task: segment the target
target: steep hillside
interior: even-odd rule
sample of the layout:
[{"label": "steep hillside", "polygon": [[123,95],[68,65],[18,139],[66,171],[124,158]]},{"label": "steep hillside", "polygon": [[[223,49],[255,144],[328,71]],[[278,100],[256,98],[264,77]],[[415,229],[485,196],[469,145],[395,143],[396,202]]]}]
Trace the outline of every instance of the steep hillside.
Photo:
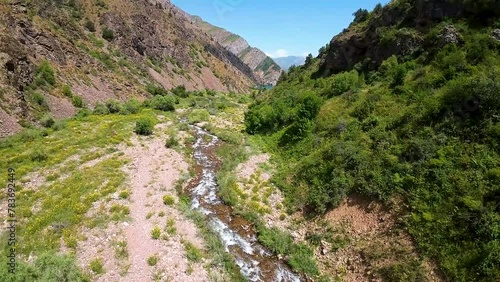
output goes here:
[{"label": "steep hillside", "polygon": [[[391,250],[391,240],[372,245],[351,241],[346,249],[323,233],[310,235],[313,242],[324,241],[337,246],[329,265],[328,259],[322,267],[340,275],[362,275],[357,281],[373,281],[373,276],[389,281],[434,281],[424,274],[429,262],[435,261],[443,273],[441,279],[445,281],[500,281],[500,103],[500,5],[498,1],[394,0],[384,7],[378,5],[373,12],[359,10],[353,23],[327,45],[318,57],[284,75],[276,87],[259,97],[245,115],[247,132],[258,135],[276,155],[279,168],[274,181],[284,193],[289,211],[300,211],[307,215],[330,218],[328,213],[339,214],[338,209],[353,209],[344,200],[361,196],[383,203],[397,220],[390,234],[410,234],[420,257],[414,260],[407,255],[403,244]],[[331,264],[349,251],[358,255],[355,262]],[[366,272],[359,272],[359,262],[364,263]]]},{"label": "steep hillside", "polygon": [[325,56],[320,68],[321,73],[326,75],[352,69],[356,66],[371,69],[378,67],[382,62],[393,55],[403,58],[407,56],[416,56],[425,52],[428,46],[444,45],[448,43],[460,43],[460,39],[457,35],[457,31],[453,29],[442,30],[443,34],[429,34],[429,30],[438,22],[448,19],[469,19],[479,24],[485,24],[490,16],[500,14],[500,2],[478,1],[457,1],[445,0],[419,1],[409,1],[392,1],[384,7],[378,5],[371,14],[364,10],[359,10],[353,23],[348,29],[333,38],[325,52]]},{"label": "steep hillside", "polygon": [[280,75],[282,70],[279,65],[274,62],[272,58],[268,57],[264,52],[257,48],[251,47],[245,39],[224,29],[214,26],[197,16],[192,16],[192,22],[204,31],[214,37],[214,39],[232,53],[237,55],[240,59],[252,69],[260,80],[261,84],[268,84],[275,85]]},{"label": "steep hillside", "polygon": [[238,58],[191,24],[181,11],[167,1],[154,4],[145,0],[134,1],[128,0],[85,0],[35,1],[24,0],[20,1],[3,1],[0,7],[0,84],[1,88],[0,137],[20,130],[22,126],[38,123],[44,115],[51,114],[58,119],[76,114],[78,107],[92,107],[97,103],[111,99],[126,100],[133,97],[142,98],[150,95],[146,90],[146,85],[153,84],[161,85],[168,90],[183,85],[189,90],[202,89],[211,89],[228,92],[244,92],[258,83],[252,70]]}]

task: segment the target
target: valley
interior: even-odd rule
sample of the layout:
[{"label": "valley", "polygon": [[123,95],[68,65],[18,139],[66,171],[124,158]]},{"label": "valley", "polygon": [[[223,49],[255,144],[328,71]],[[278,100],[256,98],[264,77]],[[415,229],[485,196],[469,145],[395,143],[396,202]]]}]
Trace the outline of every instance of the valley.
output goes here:
[{"label": "valley", "polygon": [[[5,191],[0,196],[2,230],[0,234],[0,281],[365,281],[369,282],[424,281],[498,281],[500,277],[500,82],[500,7],[497,1],[395,0],[353,13],[354,20],[320,49],[317,56],[291,57],[276,61],[290,69],[283,72],[276,62],[240,36],[191,15],[169,1],[125,0],[11,0],[0,3],[0,184]],[[233,11],[236,15],[248,7],[244,2]],[[304,64],[290,63],[297,58]]]}]

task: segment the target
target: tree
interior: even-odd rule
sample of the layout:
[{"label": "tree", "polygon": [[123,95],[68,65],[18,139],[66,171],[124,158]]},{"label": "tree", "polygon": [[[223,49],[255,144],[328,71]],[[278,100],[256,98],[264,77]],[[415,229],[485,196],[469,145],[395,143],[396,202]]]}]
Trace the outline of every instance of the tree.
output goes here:
[{"label": "tree", "polygon": [[330,45],[328,42],[325,46],[321,47],[318,51],[319,56],[323,55],[324,53],[328,52]]},{"label": "tree", "polygon": [[352,15],[355,17],[353,22],[356,23],[360,23],[366,21],[368,18],[369,14],[368,10],[364,9],[359,9]]},{"label": "tree", "polygon": [[306,57],[304,66],[306,67],[310,67],[308,66],[312,65],[313,61],[314,58],[313,58],[312,54],[308,54],[308,56]]},{"label": "tree", "polygon": [[278,80],[278,83],[283,82],[287,80],[288,80],[288,75],[287,71],[282,71]]}]

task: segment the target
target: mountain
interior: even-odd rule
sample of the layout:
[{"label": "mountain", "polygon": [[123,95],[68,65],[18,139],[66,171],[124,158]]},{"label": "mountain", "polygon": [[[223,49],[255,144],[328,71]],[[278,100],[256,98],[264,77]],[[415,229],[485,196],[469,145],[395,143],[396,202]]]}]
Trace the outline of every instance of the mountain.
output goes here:
[{"label": "mountain", "polygon": [[189,90],[211,89],[227,92],[245,92],[259,82],[253,70],[240,59],[194,25],[182,10],[173,5],[169,1],[93,0],[28,1],[24,0],[3,1],[0,7],[0,56],[1,116],[0,137],[19,131],[21,127],[39,123],[42,116],[49,113],[58,118],[68,117],[76,113],[79,107],[93,107],[97,103],[111,99],[126,100],[133,97],[143,99],[151,95],[145,90],[148,83],[161,85],[167,90],[183,85]]},{"label": "mountain", "polygon": [[[383,203],[399,227],[391,228],[390,233],[410,237],[415,245],[389,247],[392,240],[362,243],[352,242],[331,255],[315,256],[325,269],[330,267],[335,258],[351,251],[357,258],[361,252],[365,266],[347,267],[341,263],[329,273],[333,277],[339,273],[349,281],[500,281],[500,141],[500,2],[495,0],[476,1],[462,0],[394,0],[385,6],[379,5],[372,11],[358,10],[352,23],[325,46],[317,57],[283,75],[276,87],[258,97],[245,116],[246,132],[258,135],[266,146],[279,155],[275,180],[283,192],[290,211],[299,211],[311,218],[334,219],[337,207],[350,203],[357,197]],[[362,279],[355,274],[368,272]],[[326,239],[328,233],[322,233],[318,237]]]},{"label": "mountain", "polygon": [[274,58],[274,61],[284,70],[288,70],[292,65],[299,66],[304,64],[305,62],[305,57],[299,56],[290,56],[286,57]]},{"label": "mountain", "polygon": [[245,39],[237,35],[219,27],[214,26],[206,22],[198,16],[191,16],[192,22],[202,30],[213,37],[216,41],[232,53],[236,55],[253,70],[261,83],[267,85],[275,85],[282,71],[279,65],[271,58],[258,48],[251,47]]},{"label": "mountain", "polygon": [[[324,52],[320,56],[324,55],[319,71],[326,75],[352,69],[358,64],[367,69],[375,69],[385,60],[394,55],[401,58],[424,52],[427,46],[444,45],[451,43],[459,44],[462,39],[456,36],[460,33],[454,26],[446,29],[440,30],[442,34],[429,34],[429,28],[434,27],[436,22],[441,22],[444,18],[459,19],[474,17],[478,22],[485,23],[479,17],[483,16],[486,20],[492,14],[498,14],[500,9],[500,2],[496,1],[494,5],[487,0],[476,3],[472,1],[453,1],[443,0],[425,1],[419,0],[412,4],[403,5],[398,1],[393,1],[383,8],[380,4],[370,15],[367,10],[360,10],[353,24],[347,29],[333,38]],[[395,30],[394,26],[400,26],[401,30]],[[360,25],[359,22],[366,22],[366,26]]]}]

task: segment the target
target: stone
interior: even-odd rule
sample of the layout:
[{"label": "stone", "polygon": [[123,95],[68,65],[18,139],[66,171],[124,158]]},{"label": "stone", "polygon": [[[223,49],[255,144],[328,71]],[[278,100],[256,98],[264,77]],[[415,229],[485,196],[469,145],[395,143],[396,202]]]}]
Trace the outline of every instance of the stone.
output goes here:
[{"label": "stone", "polygon": [[491,37],[496,40],[499,41],[500,41],[500,29],[494,29],[491,34]]},{"label": "stone", "polygon": [[439,44],[441,47],[450,44],[459,44],[463,42],[462,37],[453,25],[447,25],[449,26],[445,26],[441,32],[440,38],[440,42]]},{"label": "stone", "polygon": [[328,252],[328,244],[326,242],[322,241],[320,243],[320,251],[322,255],[326,255]]}]

